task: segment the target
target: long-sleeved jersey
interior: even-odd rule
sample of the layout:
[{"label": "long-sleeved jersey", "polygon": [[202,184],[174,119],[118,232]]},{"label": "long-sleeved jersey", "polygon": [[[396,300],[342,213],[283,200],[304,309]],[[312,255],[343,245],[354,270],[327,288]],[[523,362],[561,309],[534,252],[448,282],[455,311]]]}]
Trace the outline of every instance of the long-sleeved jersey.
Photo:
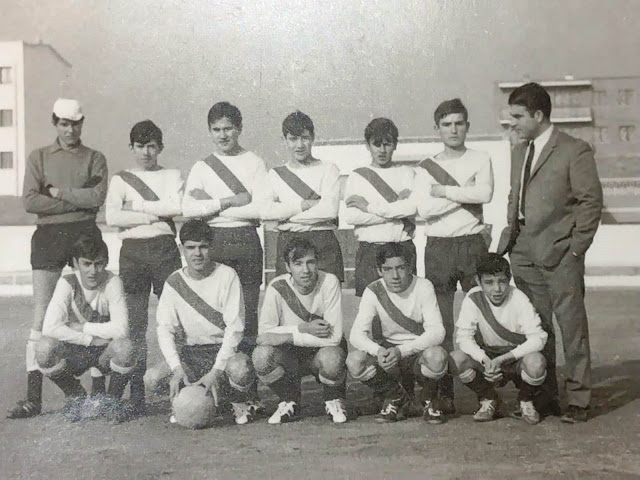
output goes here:
[{"label": "long-sleeved jersey", "polygon": [[480,233],[484,227],[481,217],[464,208],[465,204],[481,204],[488,203],[492,200],[494,182],[490,155],[485,152],[468,149],[460,158],[442,159],[437,156],[432,160],[438,166],[445,170],[459,185],[450,185],[445,187],[446,198],[439,198],[431,196],[431,186],[435,184],[442,184],[424,168],[419,166],[414,169],[416,173],[413,190],[418,216],[425,219],[425,231],[427,236],[440,237],[455,237]]},{"label": "long-sleeved jersey", "polygon": [[[136,239],[151,238],[163,235],[174,235],[171,225],[165,220],[181,214],[181,204],[183,184],[180,171],[176,169],[159,169],[154,171],[138,170],[126,170],[125,175],[133,175],[146,185],[156,196],[158,200],[148,200],[119,174],[113,176],[110,183],[105,204],[105,213],[107,225],[119,227],[119,237],[123,239],[132,238]],[[123,210],[124,202],[132,202],[132,210]]]},{"label": "long-sleeved jersey", "polygon": [[[295,346],[312,347],[337,346],[341,342],[343,335],[343,324],[341,302],[341,288],[339,280],[335,275],[318,270],[318,277],[316,286],[307,296],[298,292],[292,282],[289,273],[274,278],[267,288],[259,319],[259,335],[266,333],[293,334],[293,342]],[[299,332],[299,325],[315,318],[321,318],[331,326],[331,335],[327,338],[320,338],[310,334]]]},{"label": "long-sleeved jersey", "polygon": [[[127,337],[129,328],[127,308],[122,282],[119,277],[108,271],[106,279],[95,291],[83,288],[78,272],[65,275],[58,280],[53,296],[47,308],[43,325],[43,335],[65,342],[87,346],[91,344],[94,336],[107,340]],[[78,331],[70,326],[82,325],[82,331]]]},{"label": "long-sleeved jersey", "polygon": [[370,166],[359,169],[350,174],[347,180],[344,196],[345,200],[354,195],[359,195],[368,201],[367,213],[355,207],[347,207],[343,212],[343,218],[348,223],[354,225],[354,234],[359,241],[373,243],[400,242],[413,239],[413,232],[406,228],[406,221],[414,216],[416,212],[415,202],[411,197],[403,200],[388,201],[378,189],[359,172],[368,169],[390,187],[396,195],[403,191],[413,189],[414,171],[410,167],[404,166],[385,168],[378,168]]},{"label": "long-sleeved jersey", "polygon": [[482,312],[472,299],[471,295],[479,293],[483,295],[481,287],[475,287],[469,291],[462,304],[460,312],[456,325],[456,341],[460,349],[480,363],[486,354],[475,338],[477,332],[480,333],[483,343],[488,346],[513,347],[511,352],[516,359],[520,358],[529,353],[538,352],[542,350],[547,340],[547,333],[542,329],[539,316],[526,295],[515,287],[509,285],[509,291],[505,300],[501,306],[495,306],[490,301],[486,302],[498,323],[509,331],[526,337],[524,343],[518,344],[507,340],[498,334],[490,325]]},{"label": "long-sleeved jersey", "polygon": [[[266,201],[262,207],[262,219],[279,221],[278,230],[283,231],[303,232],[319,230],[336,230],[340,198],[339,171],[336,165],[318,162],[316,164],[294,168],[287,165],[270,170],[267,176],[267,185]],[[296,177],[320,197],[319,202],[305,211],[302,210],[302,203],[306,198],[301,197],[283,177],[278,172],[278,168],[284,174]]]},{"label": "long-sleeved jersey", "polygon": [[216,264],[215,268],[209,276],[200,280],[195,280],[189,277],[185,268],[176,271],[167,279],[156,312],[158,343],[165,359],[172,370],[181,364],[178,348],[182,345],[194,345],[221,344],[213,368],[224,370],[229,359],[235,354],[244,330],[244,303],[239,278],[233,269],[222,264]]},{"label": "long-sleeved jersey", "polygon": [[[219,174],[207,164],[207,159],[196,162],[192,168],[187,180],[183,200],[182,210],[185,217],[205,217],[211,226],[224,228],[235,227],[253,226],[259,222],[261,210],[265,200],[265,185],[266,169],[264,161],[253,152],[247,151],[236,156],[215,155],[222,164],[225,173]],[[221,210],[220,199],[237,195],[224,180],[224,176],[230,174],[236,179],[231,182],[239,182],[245,191],[251,195],[251,202],[241,207],[233,207]],[[190,193],[194,190],[204,190],[211,199],[199,199]]]},{"label": "long-sleeved jersey", "polygon": [[350,333],[350,342],[357,349],[376,357],[381,346],[371,338],[374,329],[373,324],[375,318],[379,319],[383,339],[399,348],[401,355],[405,357],[422,351],[431,346],[441,345],[446,335],[434,288],[431,282],[415,275],[408,289],[400,293],[393,293],[387,289],[383,279],[379,279],[366,288],[362,296],[357,315]]}]

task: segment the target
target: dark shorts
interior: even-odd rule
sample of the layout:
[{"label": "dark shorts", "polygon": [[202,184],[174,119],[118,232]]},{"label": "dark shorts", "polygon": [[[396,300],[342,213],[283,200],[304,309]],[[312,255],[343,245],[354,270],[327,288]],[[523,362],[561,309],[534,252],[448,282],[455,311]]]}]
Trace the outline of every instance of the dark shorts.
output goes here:
[{"label": "dark shorts", "polygon": [[195,382],[211,371],[215,362],[218,353],[222,345],[220,344],[208,344],[206,345],[186,345],[181,348],[180,353],[180,360],[188,379],[191,383]]},{"label": "dark shorts", "polygon": [[[312,362],[322,347],[303,347],[290,344],[286,344],[273,347],[283,355],[285,359],[285,364],[289,365],[294,364],[298,364],[298,375],[301,377],[312,374],[311,367]],[[348,351],[348,345],[346,339],[343,338],[338,346],[345,352],[345,358]]]},{"label": "dark shorts", "polygon": [[[355,260],[355,290],[356,296],[361,296],[368,285],[379,278],[376,263],[376,256],[378,251],[385,244],[381,243],[358,242]],[[412,240],[400,242],[410,253],[412,257],[411,265],[415,274],[416,270],[416,249]]]},{"label": "dark shorts", "polygon": [[[517,386],[520,384],[521,380],[520,374],[523,368],[522,364],[523,362],[523,357],[514,361],[506,362],[501,365],[501,370],[504,377],[497,384],[497,386],[502,386],[512,380]],[[493,359],[510,351],[514,347],[497,347],[481,346],[489,358]],[[484,371],[483,365],[470,357],[469,358],[474,365],[474,369],[480,372]]]},{"label": "dark shorts", "polygon": [[100,358],[107,348],[107,346],[86,346],[68,343],[64,342],[62,345],[62,350],[59,355],[66,360],[66,367],[71,374],[77,377],[81,375],[92,367],[99,367]]},{"label": "dark shorts", "polygon": [[259,236],[255,227],[251,226],[247,227],[224,228],[216,227],[212,227],[211,230],[213,234],[213,243],[212,258],[217,262],[222,263],[234,269],[238,275],[242,285],[251,284],[259,285],[262,283],[263,271],[263,251]]},{"label": "dark shorts", "polygon": [[336,275],[342,283],[344,280],[344,266],[341,248],[333,230],[321,230],[323,231],[300,232],[278,232],[277,241],[276,276],[287,273],[283,255],[286,244],[291,240],[295,238],[299,238],[307,240],[314,244],[318,250],[319,256],[318,265],[318,269]]},{"label": "dark shorts", "polygon": [[161,295],[164,283],[171,274],[182,266],[179,251],[173,236],[166,235],[144,239],[124,239],[120,252],[120,268],[119,275],[123,282],[125,293],[133,294],[142,293],[149,293],[152,287],[155,295],[159,297]]},{"label": "dark shorts", "polygon": [[101,232],[93,219],[88,221],[63,223],[38,225],[31,239],[31,265],[33,270],[61,271],[67,264],[71,265],[71,255],[70,250],[73,245],[81,236],[85,235],[97,238],[103,238]]},{"label": "dark shorts", "polygon": [[433,283],[435,290],[443,292],[455,292],[459,281],[463,290],[467,291],[476,285],[476,259],[487,253],[488,247],[481,233],[459,237],[428,237],[424,255],[425,269],[425,277]]}]

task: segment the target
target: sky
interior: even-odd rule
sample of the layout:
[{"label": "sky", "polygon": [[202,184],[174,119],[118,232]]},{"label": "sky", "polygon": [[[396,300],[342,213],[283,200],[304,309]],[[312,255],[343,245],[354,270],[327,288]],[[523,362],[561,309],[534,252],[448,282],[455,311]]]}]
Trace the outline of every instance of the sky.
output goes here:
[{"label": "sky", "polygon": [[441,100],[460,96],[471,111],[472,134],[499,133],[496,82],[523,79],[640,75],[640,3],[636,0],[456,0],[333,0],[206,0],[3,0],[0,4],[0,40],[42,41],[50,44],[74,66],[69,94],[82,100],[87,118],[83,135],[84,143],[105,153],[112,173],[125,167],[132,161],[127,147],[129,129],[136,122],[150,117],[164,130],[166,147],[160,163],[186,169],[211,151],[205,116],[213,103],[227,99],[243,111],[244,129],[240,143],[262,156],[271,167],[287,160],[281,143],[281,119],[297,108],[314,118],[317,140],[361,139],[365,125],[374,117],[387,116],[395,121],[403,137],[433,134],[432,112]]}]

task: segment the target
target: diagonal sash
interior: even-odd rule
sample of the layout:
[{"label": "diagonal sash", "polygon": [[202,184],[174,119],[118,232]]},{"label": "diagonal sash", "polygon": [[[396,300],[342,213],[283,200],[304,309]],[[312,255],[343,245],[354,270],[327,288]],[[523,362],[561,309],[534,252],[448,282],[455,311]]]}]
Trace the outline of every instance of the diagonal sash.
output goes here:
[{"label": "diagonal sash", "polygon": [[[116,174],[120,177],[130,186],[140,194],[145,201],[156,201],[160,200],[157,194],[141,179],[136,175],[127,171],[121,171]],[[178,233],[173,219],[168,217],[158,217],[163,221],[168,224],[175,236]]]},{"label": "diagonal sash", "polygon": [[225,184],[233,193],[235,195],[243,193],[248,193],[248,191],[240,181],[233,173],[219,158],[212,154],[203,160]]},{"label": "diagonal sash", "polygon": [[376,296],[379,302],[389,317],[398,325],[411,333],[418,336],[424,333],[424,329],[423,325],[410,318],[403,314],[399,308],[393,303],[382,283],[381,279],[370,284],[367,288],[371,290]]},{"label": "diagonal sash", "polygon": [[509,330],[499,323],[495,317],[484,294],[480,291],[469,294],[469,297],[480,310],[485,320],[494,333],[504,340],[515,345],[520,345],[526,341],[526,336]]},{"label": "diagonal sash", "polygon": [[187,303],[203,317],[224,332],[226,326],[223,319],[223,314],[212,307],[193,290],[186,282],[179,272],[175,272],[167,279],[166,283],[171,286],[186,303]]},{"label": "diagonal sash", "polygon": [[[363,167],[353,170],[356,172],[369,182],[388,203],[392,203],[398,201],[398,195],[380,176],[377,172],[369,168]],[[403,218],[402,222],[404,226],[403,229],[408,235],[412,236],[415,231],[416,227],[415,223],[408,218]]]},{"label": "diagonal sash", "polygon": [[81,323],[89,322],[92,323],[105,323],[110,321],[110,315],[102,315],[91,307],[85,296],[77,277],[75,273],[72,273],[62,276],[70,285],[73,291],[73,304],[71,305],[73,313]]},{"label": "diagonal sash", "polygon": [[323,319],[323,317],[315,314],[310,313],[302,303],[285,279],[280,279],[273,282],[271,285],[281,296],[293,313],[305,322],[309,322],[318,319]]},{"label": "diagonal sash", "polygon": [[[418,165],[423,168],[440,184],[446,186],[460,186],[456,179],[451,176],[447,171],[430,158],[427,158]],[[481,204],[461,204],[461,207],[466,210],[479,220],[482,223],[484,223],[483,214],[483,208]]]}]

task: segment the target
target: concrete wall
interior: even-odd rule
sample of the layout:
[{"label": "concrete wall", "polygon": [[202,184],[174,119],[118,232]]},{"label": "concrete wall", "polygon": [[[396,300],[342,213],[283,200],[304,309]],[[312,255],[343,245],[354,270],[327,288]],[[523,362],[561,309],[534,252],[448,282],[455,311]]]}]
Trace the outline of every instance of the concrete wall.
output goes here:
[{"label": "concrete wall", "polygon": [[0,47],[0,67],[11,67],[11,83],[0,84],[0,110],[12,110],[13,126],[0,127],[0,152],[11,152],[13,156],[13,168],[0,169],[0,195],[17,195],[20,191],[19,185],[21,181],[19,174],[19,167],[24,157],[23,147],[24,121],[22,114],[23,106],[23,42],[1,42]]}]

